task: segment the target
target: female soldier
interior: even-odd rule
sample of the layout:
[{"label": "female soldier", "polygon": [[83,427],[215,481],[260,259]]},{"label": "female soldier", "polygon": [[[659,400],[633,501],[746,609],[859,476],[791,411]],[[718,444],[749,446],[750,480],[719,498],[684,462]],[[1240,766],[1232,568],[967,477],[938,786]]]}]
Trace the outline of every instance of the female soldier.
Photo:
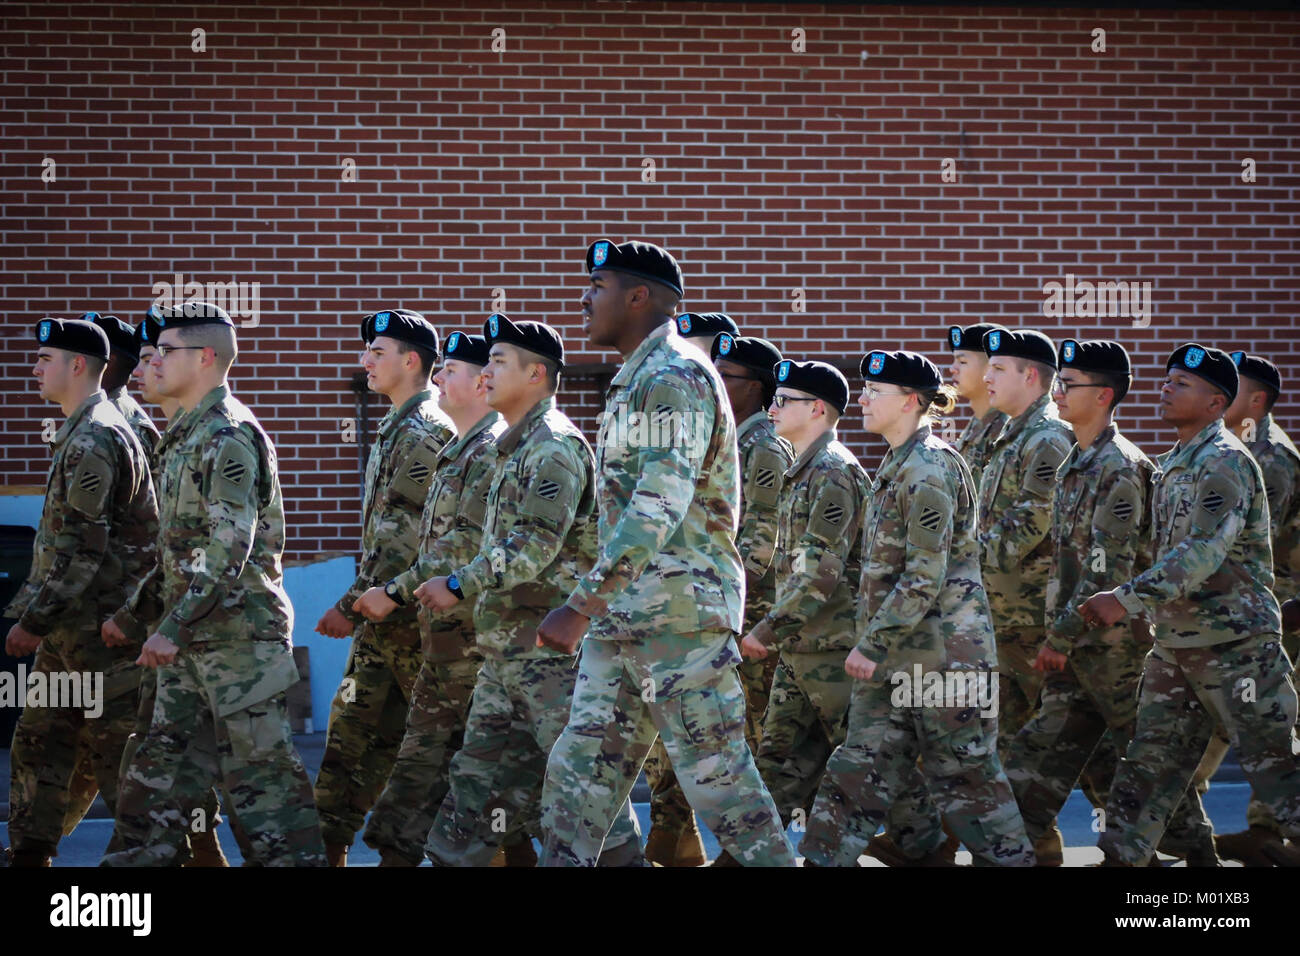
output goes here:
[{"label": "female soldier", "polygon": [[830,757],[802,847],[808,864],[852,866],[883,820],[890,805],[901,797],[923,806],[931,798],[979,864],[1032,866],[1035,860],[1016,804],[996,752],[996,654],[986,597],[981,582],[975,533],[976,500],[969,469],[955,450],[931,433],[932,416],[951,413],[956,398],[931,361],[916,353],[874,351],[863,359],[860,370],[867,382],[859,399],[867,431],[881,435],[890,446],[876,475],[864,516],[863,563],[856,619],[857,645],[846,658],[845,669],[854,680],[846,738]]}]

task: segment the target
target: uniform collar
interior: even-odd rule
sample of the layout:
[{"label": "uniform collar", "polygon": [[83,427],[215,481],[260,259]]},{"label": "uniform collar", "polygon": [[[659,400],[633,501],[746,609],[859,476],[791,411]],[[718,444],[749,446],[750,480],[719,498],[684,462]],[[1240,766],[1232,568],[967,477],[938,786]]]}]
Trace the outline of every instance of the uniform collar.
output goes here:
[{"label": "uniform collar", "polygon": [[672,321],[667,319],[664,323],[649,333],[625,361],[611,381],[610,387],[625,386],[631,381],[639,367],[655,349],[665,342],[673,326]]},{"label": "uniform collar", "polygon": [[1112,421],[1101,432],[1089,448],[1083,450],[1076,442],[1065,462],[1065,471],[1080,470],[1086,468],[1100,452],[1102,448],[1111,442],[1118,433],[1117,425]]},{"label": "uniform collar", "polygon": [[1185,444],[1180,443],[1170,450],[1161,470],[1168,471],[1180,466],[1194,455],[1199,448],[1206,444],[1217,440],[1225,434],[1225,428],[1221,417],[1208,424]]},{"label": "uniform collar", "polygon": [[876,473],[876,481],[880,483],[889,481],[909,455],[917,443],[926,441],[932,435],[932,426],[927,423],[923,423],[902,443],[896,448],[888,449]]},{"label": "uniform collar", "polygon": [[192,410],[183,413],[168,430],[179,436],[187,433],[199,419],[211,409],[226,400],[229,395],[229,389],[225,384],[221,384],[209,391]]},{"label": "uniform collar", "polygon": [[792,478],[800,472],[823,449],[836,439],[835,428],[829,428],[818,436],[808,448],[799,456],[785,473],[785,478]]},{"label": "uniform collar", "polygon": [[480,433],[496,424],[500,416],[494,409],[490,409],[487,413],[468,429],[466,433],[446,445],[440,454],[440,459],[451,460],[458,456],[463,448]]},{"label": "uniform collar", "polygon": [[54,436],[53,445],[56,449],[61,447],[84,415],[92,408],[101,402],[107,401],[106,393],[101,389],[96,389],[77,406],[58,430]]},{"label": "uniform collar", "polygon": [[116,403],[123,399],[126,393],[126,386],[125,384],[111,391],[106,390],[105,393],[108,401]]},{"label": "uniform collar", "polygon": [[401,406],[391,409],[380,422],[377,431],[379,437],[384,437],[418,405],[433,398],[432,389],[426,388],[416,393],[405,401]]},{"label": "uniform collar", "polygon": [[549,411],[555,408],[555,401],[554,396],[547,396],[534,405],[519,422],[507,429],[501,436],[497,443],[500,454],[504,456],[512,453],[517,445]]},{"label": "uniform collar", "polygon": [[1009,437],[1021,431],[1029,421],[1043,413],[1051,401],[1050,394],[1044,394],[1037,399],[1019,415],[1009,418],[999,438]]}]

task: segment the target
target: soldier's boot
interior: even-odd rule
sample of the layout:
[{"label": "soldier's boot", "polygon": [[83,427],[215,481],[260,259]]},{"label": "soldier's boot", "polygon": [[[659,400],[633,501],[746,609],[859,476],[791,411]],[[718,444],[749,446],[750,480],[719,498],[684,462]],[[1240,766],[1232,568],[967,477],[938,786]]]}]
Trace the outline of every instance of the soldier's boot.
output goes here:
[{"label": "soldier's boot", "polygon": [[947,837],[945,843],[935,852],[939,854],[939,862],[934,865],[956,865],[955,860],[956,854],[961,845],[961,841],[952,829],[946,817],[942,819],[942,827]]},{"label": "soldier's boot", "polygon": [[39,868],[52,866],[52,852],[43,847],[21,849],[11,848],[9,852],[10,858],[10,865],[14,868]]},{"label": "soldier's boot", "polygon": [[1054,825],[1046,831],[1034,842],[1034,851],[1036,859],[1035,865],[1039,867],[1061,867],[1063,863],[1063,836],[1058,826]]},{"label": "soldier's boot", "polygon": [[325,846],[327,865],[331,867],[346,867],[346,859],[348,851],[350,848],[348,844],[334,843],[326,843]]},{"label": "soldier's boot", "polygon": [[1295,867],[1300,866],[1300,847],[1294,842],[1265,844],[1262,849],[1262,853],[1277,867]]},{"label": "soldier's boot", "polygon": [[419,865],[417,862],[413,862],[390,847],[380,847],[380,861],[378,866],[383,867],[415,867]]},{"label": "soldier's boot", "polygon": [[191,857],[183,866],[199,868],[212,867],[229,867],[229,863],[222,850],[215,830],[210,829],[198,833],[190,832],[189,841]]},{"label": "soldier's boot", "polygon": [[[671,835],[662,830],[652,830],[647,842],[644,855],[647,861],[665,867],[677,868],[702,867],[708,862],[697,823],[692,815],[685,830],[674,841]],[[654,844],[653,855],[651,842],[657,833],[661,835],[659,840]]]},{"label": "soldier's boot", "polygon": [[663,867],[673,867],[677,865],[677,848],[681,841],[683,833],[672,832],[660,825],[652,824],[648,834],[644,852],[646,860]]},{"label": "soldier's boot", "polygon": [[1214,837],[1215,847],[1220,857],[1237,860],[1249,867],[1273,867],[1273,862],[1264,852],[1264,847],[1272,845],[1282,845],[1283,841],[1279,834],[1265,827],[1251,826],[1248,830],[1230,834],[1218,835]]}]

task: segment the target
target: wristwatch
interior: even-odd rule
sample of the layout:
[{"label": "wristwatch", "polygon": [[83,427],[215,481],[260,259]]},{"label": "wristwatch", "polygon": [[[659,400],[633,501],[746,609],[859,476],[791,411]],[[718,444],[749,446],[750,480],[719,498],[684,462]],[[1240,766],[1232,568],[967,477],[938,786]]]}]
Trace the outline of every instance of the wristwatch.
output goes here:
[{"label": "wristwatch", "polygon": [[447,589],[460,600],[464,600],[464,594],[459,582],[458,577],[453,573],[446,581]]},{"label": "wristwatch", "polygon": [[405,606],[406,602],[402,597],[396,584],[395,580],[390,580],[384,587],[384,593],[393,601],[400,606]]}]

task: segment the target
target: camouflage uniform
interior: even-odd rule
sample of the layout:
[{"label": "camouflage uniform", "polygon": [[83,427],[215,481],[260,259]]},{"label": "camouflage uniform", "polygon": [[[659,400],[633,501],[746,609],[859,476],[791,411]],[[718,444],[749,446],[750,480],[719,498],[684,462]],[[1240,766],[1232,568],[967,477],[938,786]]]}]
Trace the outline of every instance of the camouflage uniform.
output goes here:
[{"label": "camouflage uniform", "polygon": [[[463,601],[449,611],[439,612],[418,606],[423,661],[413,689],[405,734],[386,786],[372,812],[363,837],[368,846],[391,853],[415,866],[422,861],[425,842],[447,790],[451,758],[461,748],[467,713],[482,657],[475,648],[472,601]],[[400,596],[410,605],[418,604],[414,592],[426,579],[446,575],[471,562],[480,549],[495,460],[495,444],[506,428],[497,412],[490,411],[464,434],[442,449],[422,516],[418,558],[412,567],[393,578]]]},{"label": "camouflage uniform", "polygon": [[[736,541],[744,566],[746,586],[744,628],[747,633],[768,613],[775,598],[775,552],[778,522],[778,506],[784,473],[795,459],[790,444],[776,435],[765,410],[749,417],[736,428],[742,479],[739,531]],[[642,769],[651,788],[650,819],[654,828],[680,834],[690,821],[692,812],[659,738],[653,746]],[[736,668],[746,699],[745,738],[752,752],[757,755],[766,711],[779,656],[771,653],[765,660],[743,661]]]},{"label": "camouflage uniform", "polygon": [[1052,496],[1058,469],[1074,444],[1071,432],[1059,417],[1055,404],[1046,394],[1033,402],[1024,412],[1008,421],[993,445],[992,455],[980,483],[979,521],[983,579],[995,628],[1000,669],[999,752],[1004,762],[1011,741],[1036,708],[1044,676],[1032,666],[1044,637],[1045,593],[1051,561],[1050,525]]},{"label": "camouflage uniform", "polygon": [[[1117,589],[1116,596],[1130,614],[1154,618],[1157,640],[1143,670],[1135,733],[1114,779],[1100,846],[1109,857],[1140,866],[1151,857],[1218,721],[1229,732],[1257,799],[1269,807],[1286,837],[1300,838],[1300,746],[1293,731],[1298,703],[1289,675],[1291,664],[1280,642],[1280,610],[1270,588],[1273,583],[1268,505],[1261,470],[1242,443],[1217,420],[1160,458],[1154,494],[1152,546],[1154,566]],[[1186,790],[1194,818],[1208,825],[1195,790]]]},{"label": "camouflage uniform", "polygon": [[754,635],[763,645],[781,653],[757,758],[758,768],[787,826],[801,809],[805,823],[831,752],[843,741],[844,727],[853,682],[844,669],[845,657],[855,644],[855,587],[861,575],[861,522],[869,479],[856,458],[828,430],[816,439],[787,470],[781,500],[778,545],[780,553],[776,602],[755,628]]},{"label": "camouflage uniform", "polygon": [[1150,624],[1144,620],[1103,628],[1088,628],[1076,608],[1093,594],[1116,587],[1150,564],[1147,508],[1154,466],[1138,448],[1121,436],[1113,423],[1106,427],[1087,450],[1075,446],[1059,471],[1052,506],[1051,565],[1046,591],[1046,646],[1069,657],[1064,670],[1046,674],[1039,710],[1017,734],[1008,751],[1007,770],[1031,840],[1038,841],[1051,826],[1081,773],[1091,774],[1091,800],[1104,809],[1117,759],[1115,747],[1126,748],[1135,728],[1138,682],[1151,639]]},{"label": "camouflage uniform", "polygon": [[845,739],[829,759],[801,850],[813,864],[852,866],[896,799],[903,798],[932,816],[931,795],[957,835],[981,864],[1032,865],[1035,858],[996,750],[997,717],[982,717],[980,705],[946,706],[896,696],[900,678],[916,673],[969,675],[970,682],[983,681],[990,699],[997,659],[992,626],[980,577],[973,482],[962,458],[923,424],[910,438],[884,455],[864,516],[863,566],[857,615],[857,650],[878,664],[871,681],[854,681]]},{"label": "camouflage uniform", "polygon": [[974,417],[969,421],[958,438],[954,447],[963,457],[971,471],[975,489],[979,488],[983,470],[989,462],[993,449],[993,445],[1010,417],[996,408],[989,408],[983,417],[978,418]]},{"label": "camouflage uniform", "polygon": [[181,648],[172,664],[158,668],[157,695],[150,731],[124,776],[116,821],[124,849],[106,855],[101,865],[169,865],[181,861],[189,814],[219,778],[250,840],[254,861],[269,865],[324,865],[324,851],[309,779],[292,741],[284,692],[299,679],[291,650],[292,608],[282,586],[283,510],[274,447],[250,411],[221,385],[208,392],[194,409],[177,415],[158,446],[161,464],[159,564],[114,619],[128,636],[145,638],[144,622],[162,619],[155,631]]},{"label": "camouflage uniform", "polygon": [[120,412],[141,444],[148,462],[153,462],[160,437],[160,433],[150,416],[126,391],[127,387],[123,386],[107,393],[107,398]]},{"label": "camouflage uniform", "polygon": [[158,529],[157,504],[144,453],[129,426],[100,389],[95,391],[74,410],[55,435],[42,515],[35,540],[32,572],[3,614],[40,639],[31,676],[42,675],[51,691],[74,676],[82,691],[96,692],[80,675],[103,676],[102,711],[97,717],[86,716],[94,707],[49,706],[53,699],[23,708],[12,741],[9,834],[13,849],[54,855],[69,812],[69,788],[78,759],[79,742],[89,757],[96,783],[110,812],[115,812],[119,796],[118,773],[124,746],[131,730],[139,682],[138,647],[107,648],[100,636],[100,624],[135,588],[153,563]]},{"label": "camouflage uniform", "polygon": [[314,791],[325,843],[349,847],[387,781],[403,737],[412,690],[421,665],[418,607],[413,602],[396,609],[381,623],[370,622],[351,607],[370,587],[383,586],[391,577],[410,568],[417,556],[422,513],[440,450],[452,436],[451,424],[438,407],[432,391],[427,387],[387,413],[380,423],[367,465],[363,511],[362,560],[356,580],[334,607],[358,627],[345,673],[331,706],[326,746]]},{"label": "camouflage uniform", "polygon": [[[474,600],[473,621],[483,659],[466,722],[463,747],[452,757],[448,790],[429,833],[425,852],[436,865],[487,866],[508,830],[537,831],[537,813],[547,756],[566,723],[576,675],[575,657],[536,645],[536,631],[546,613],[562,601],[568,589],[592,563],[593,457],[589,444],[574,425],[547,396],[497,440],[480,550],[470,563],[455,571],[466,601]],[[632,859],[640,855],[639,838],[629,804],[611,844]]]},{"label": "camouflage uniform", "polygon": [[[598,449],[599,549],[594,567],[579,581],[567,604],[591,619],[569,723],[550,755],[543,798],[544,865],[593,864],[655,738],[657,728],[691,805],[734,859],[746,865],[794,864],[793,852],[743,736],[744,698],[734,666],[739,658],[734,641],[743,615],[743,568],[735,543],[740,487],[734,420],[716,369],[663,323],[638,345],[609,384]],[[635,441],[619,432],[632,420],[654,423],[659,440]]]}]

